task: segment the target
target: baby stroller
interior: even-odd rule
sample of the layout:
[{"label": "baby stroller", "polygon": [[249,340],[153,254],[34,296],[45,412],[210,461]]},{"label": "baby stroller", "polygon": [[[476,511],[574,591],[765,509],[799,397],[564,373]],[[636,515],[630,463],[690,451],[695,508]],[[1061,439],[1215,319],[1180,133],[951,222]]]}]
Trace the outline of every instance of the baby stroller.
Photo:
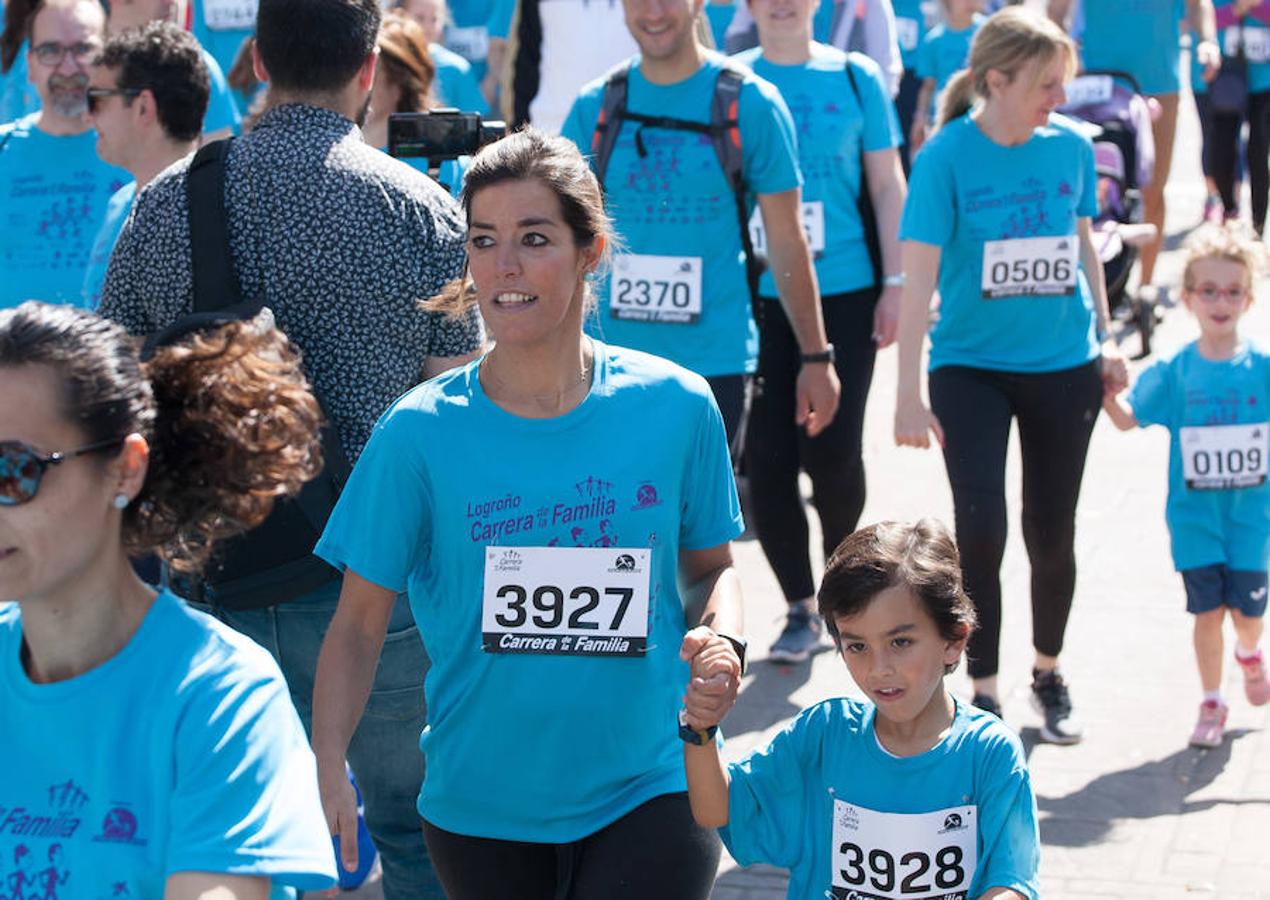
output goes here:
[{"label": "baby stroller", "polygon": [[1123,239],[1119,226],[1141,223],[1142,213],[1141,189],[1152,177],[1155,159],[1151,109],[1132,74],[1114,71],[1085,71],[1067,86],[1067,102],[1059,111],[1087,123],[1094,146],[1099,210],[1093,224],[1095,243],[1103,263],[1109,304],[1113,315],[1131,319],[1139,331],[1143,355],[1148,354],[1155,320],[1154,304],[1143,299],[1127,298],[1127,282],[1139,252],[1133,244]]}]

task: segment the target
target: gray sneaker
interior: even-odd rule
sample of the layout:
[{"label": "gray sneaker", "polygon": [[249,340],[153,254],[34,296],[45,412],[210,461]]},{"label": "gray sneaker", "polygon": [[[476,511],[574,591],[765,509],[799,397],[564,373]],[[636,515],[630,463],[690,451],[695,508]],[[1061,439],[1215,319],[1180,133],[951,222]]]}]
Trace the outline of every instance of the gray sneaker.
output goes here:
[{"label": "gray sneaker", "polygon": [[821,638],[823,624],[819,617],[800,603],[790,607],[785,628],[769,650],[769,660],[773,662],[786,663],[798,663],[808,660],[812,654],[826,648]]}]

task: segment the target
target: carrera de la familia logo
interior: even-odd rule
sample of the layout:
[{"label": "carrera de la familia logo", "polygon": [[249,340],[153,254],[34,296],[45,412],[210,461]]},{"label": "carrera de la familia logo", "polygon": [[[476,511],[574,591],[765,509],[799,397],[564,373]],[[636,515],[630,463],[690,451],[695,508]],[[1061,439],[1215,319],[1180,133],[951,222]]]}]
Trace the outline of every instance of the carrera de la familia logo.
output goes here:
[{"label": "carrera de la familia logo", "polygon": [[148,842],[137,837],[139,825],[135,814],[125,806],[116,805],[107,812],[103,820],[99,835],[93,838],[94,842],[111,843],[124,843],[144,846]]},{"label": "carrera de la familia logo", "polygon": [[961,831],[967,827],[963,822],[963,817],[958,813],[950,813],[945,817],[943,827],[938,833],[942,834],[955,831]]},{"label": "carrera de la familia logo", "polygon": [[489,553],[494,559],[493,570],[499,572],[520,572],[523,565],[523,555],[515,549],[496,550],[490,547]]},{"label": "carrera de la familia logo", "polygon": [[634,556],[624,553],[617,556],[612,567],[610,568],[609,572],[633,572],[637,571],[637,562]]}]

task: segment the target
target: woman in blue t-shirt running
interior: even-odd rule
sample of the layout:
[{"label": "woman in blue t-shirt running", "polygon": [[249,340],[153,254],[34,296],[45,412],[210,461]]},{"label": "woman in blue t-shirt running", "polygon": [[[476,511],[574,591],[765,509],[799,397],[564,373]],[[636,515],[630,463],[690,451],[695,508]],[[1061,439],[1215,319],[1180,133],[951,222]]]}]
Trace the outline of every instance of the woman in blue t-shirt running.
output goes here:
[{"label": "woman in blue t-shirt running", "polygon": [[216,540],[262,522],[278,496],[294,493],[321,468],[320,410],[300,370],[298,355],[267,312],[198,332],[173,327],[144,364],[125,329],[84,311],[29,301],[0,314],[0,697],[0,807],[47,825],[0,830],[0,884],[34,883],[25,866],[40,862],[47,892],[65,882],[73,895],[190,898],[218,895],[265,900],[274,888],[321,889],[334,884],[333,852],[321,820],[314,760],[280,671],[266,651],[170,594],[141,582],[128,557],[153,552],[178,572],[193,573],[206,561]]},{"label": "woman in blue t-shirt running", "polygon": [[460,309],[475,301],[496,344],[483,358],[407,392],[382,416],[335,509],[315,552],[345,572],[340,602],[321,651],[314,694],[314,741],[327,817],[348,859],[355,846],[356,808],[341,760],[363,708],[395,598],[405,590],[432,664],[426,682],[428,726],[419,741],[428,767],[418,801],[431,860],[449,898],[649,897],[700,900],[710,893],[720,851],[716,835],[692,822],[675,720],[688,661],[679,657],[686,631],[731,674],[720,698],[735,697],[744,643],[722,636],[740,628],[740,593],[729,550],[742,525],[721,417],[705,379],[656,357],[584,337],[593,277],[613,239],[598,182],[574,144],[529,129],[490,145],[475,156],[464,187],[469,274],[433,305]]},{"label": "woman in blue t-shirt running", "polygon": [[[1064,101],[1064,84],[1075,68],[1075,51],[1068,37],[1052,22],[1017,8],[1007,8],[983,23],[972,45],[970,67],[953,78],[945,94],[940,129],[916,159],[900,229],[906,279],[899,338],[899,377],[895,432],[897,444],[926,448],[932,431],[942,445],[952,491],[967,591],[975,602],[981,627],[970,639],[968,657],[978,705],[999,713],[996,682],[1001,610],[1000,567],[1006,539],[1005,460],[1012,420],[1018,419],[1023,467],[1023,533],[1032,567],[1033,642],[1036,653],[1032,683],[1034,704],[1044,716],[1043,737],[1057,743],[1074,743],[1083,736],[1057,665],[1075,586],[1075,511],[1090,434],[1100,406],[1103,383],[1124,384],[1125,361],[1105,338],[1108,316],[1102,267],[1090,236],[1090,222],[1097,209],[1093,147],[1078,125],[1052,111]],[[930,302],[937,280],[941,302],[931,336],[929,389],[931,410],[922,402],[919,370]]]}]

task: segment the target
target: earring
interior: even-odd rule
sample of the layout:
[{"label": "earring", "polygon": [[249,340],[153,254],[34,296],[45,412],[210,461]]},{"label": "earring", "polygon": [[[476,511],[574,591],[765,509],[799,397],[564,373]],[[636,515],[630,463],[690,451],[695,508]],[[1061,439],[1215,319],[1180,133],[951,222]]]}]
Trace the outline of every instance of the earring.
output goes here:
[{"label": "earring", "polygon": [[120,493],[113,498],[112,504],[115,509],[124,511],[131,501],[129,497],[126,494]]}]

